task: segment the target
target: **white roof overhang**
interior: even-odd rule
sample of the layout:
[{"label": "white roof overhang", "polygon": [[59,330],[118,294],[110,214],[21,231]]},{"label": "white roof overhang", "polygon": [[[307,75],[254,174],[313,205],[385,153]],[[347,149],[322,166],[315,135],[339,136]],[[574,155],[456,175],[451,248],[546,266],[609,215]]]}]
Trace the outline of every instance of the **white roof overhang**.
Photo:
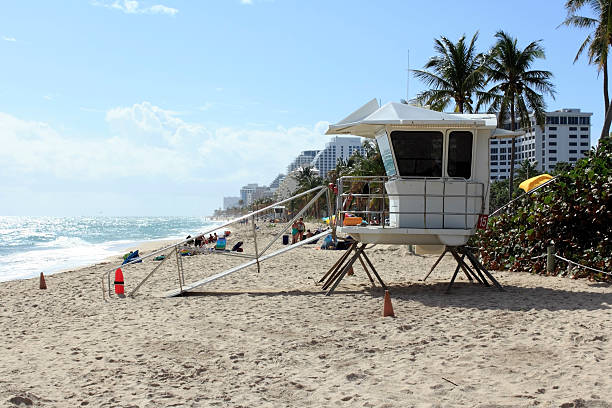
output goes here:
[{"label": "white roof overhang", "polygon": [[396,128],[408,128],[412,127],[425,128],[487,128],[494,129],[497,121],[494,114],[453,114],[434,111],[427,109],[399,103],[391,102],[379,108],[377,101],[373,99],[338,123],[330,125],[326,135],[349,134],[372,138],[381,130],[389,126]]}]

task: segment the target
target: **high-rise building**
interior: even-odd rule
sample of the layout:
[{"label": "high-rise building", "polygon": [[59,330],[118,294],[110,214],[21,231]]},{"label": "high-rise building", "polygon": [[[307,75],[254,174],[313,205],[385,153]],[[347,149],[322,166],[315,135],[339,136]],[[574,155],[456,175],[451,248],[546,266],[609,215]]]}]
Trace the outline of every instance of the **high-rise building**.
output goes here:
[{"label": "high-rise building", "polygon": [[239,206],[240,197],[224,197],[223,200],[223,209],[225,210]]},{"label": "high-rise building", "polygon": [[285,175],[283,174],[279,174],[273,181],[270,185],[269,188],[273,193],[277,190],[280,184],[285,177]]},{"label": "high-rise building", "polygon": [[247,206],[251,204],[256,200],[273,197],[273,193],[268,186],[260,186],[256,183],[252,183],[244,186],[240,189],[240,198],[242,201],[244,206]]},{"label": "high-rise building", "polygon": [[365,150],[362,146],[361,137],[347,137],[335,136],[328,142],[323,150],[319,151],[310,164],[318,170],[321,177],[325,178],[329,171],[335,169],[338,159],[346,160],[355,153],[365,154]]},{"label": "high-rise building", "polygon": [[287,168],[287,174],[289,174],[296,169],[302,167],[308,166],[319,152],[319,150],[308,150],[306,151],[302,151],[293,161]]},{"label": "high-rise building", "polygon": [[[591,127],[590,120],[592,113],[582,112],[578,109],[563,109],[552,112],[547,112],[544,128],[536,124],[534,114],[530,115],[530,126],[524,135],[516,139],[515,150],[515,171],[523,161],[528,160],[532,163],[537,162],[537,169],[545,172],[554,170],[556,164],[560,162],[566,162],[573,164],[587,153],[591,147],[590,140]],[[490,139],[490,176],[492,180],[509,178],[511,155],[511,139]],[[504,124],[504,128],[510,129],[510,124]]]},{"label": "high-rise building", "polygon": [[252,183],[242,187],[240,190],[240,198],[241,200],[245,206],[250,204],[253,202],[255,193],[257,189],[258,185],[257,183]]}]

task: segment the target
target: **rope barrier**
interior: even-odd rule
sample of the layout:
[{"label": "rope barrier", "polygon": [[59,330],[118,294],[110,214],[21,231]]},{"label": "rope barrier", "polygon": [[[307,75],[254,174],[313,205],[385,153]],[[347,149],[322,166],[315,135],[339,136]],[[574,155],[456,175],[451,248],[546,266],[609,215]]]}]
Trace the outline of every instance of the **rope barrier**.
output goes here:
[{"label": "rope barrier", "polygon": [[[611,272],[604,271],[577,263],[561,256],[556,254],[553,254],[553,256],[570,264],[599,273],[601,273],[605,275],[612,276]],[[529,258],[532,260],[542,258],[547,256],[547,254],[544,254],[537,256]],[[468,247],[469,249],[474,248],[472,247]]]},{"label": "rope barrier", "polygon": [[610,276],[612,276],[612,273],[604,271],[599,270],[594,268],[579,264],[566,258],[560,256],[556,254],[554,254],[555,257],[571,264],[590,270],[600,273]]},{"label": "rope barrier", "polygon": [[544,254],[542,255],[529,258],[532,259],[536,259],[544,257],[548,256],[546,255],[548,254]]}]

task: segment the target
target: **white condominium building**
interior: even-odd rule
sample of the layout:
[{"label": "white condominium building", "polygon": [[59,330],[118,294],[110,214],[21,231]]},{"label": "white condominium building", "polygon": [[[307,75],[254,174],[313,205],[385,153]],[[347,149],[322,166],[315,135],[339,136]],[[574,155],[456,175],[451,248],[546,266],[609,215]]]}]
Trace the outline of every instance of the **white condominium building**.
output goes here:
[{"label": "white condominium building", "polygon": [[[582,112],[578,109],[562,109],[552,112],[547,112],[544,128],[536,124],[534,114],[530,115],[530,126],[524,135],[516,139],[515,162],[515,172],[524,160],[528,160],[532,163],[537,162],[537,169],[546,172],[554,170],[556,163],[563,162],[573,164],[587,153],[591,147],[590,140],[591,127],[590,122],[591,113]],[[509,178],[510,171],[511,139],[490,139],[490,176],[492,180]],[[510,125],[505,123],[504,128],[509,129]]]},{"label": "white condominium building", "polygon": [[319,170],[321,177],[325,178],[329,171],[335,169],[338,159],[346,160],[356,152],[361,154],[365,154],[365,150],[362,146],[362,141],[360,137],[345,137],[335,136],[326,145],[324,149],[315,156],[311,163],[312,166]]},{"label": "white condominium building", "polygon": [[293,161],[287,168],[287,174],[289,174],[293,171],[301,167],[309,166],[312,161],[320,150],[308,150],[306,151],[302,151]]}]

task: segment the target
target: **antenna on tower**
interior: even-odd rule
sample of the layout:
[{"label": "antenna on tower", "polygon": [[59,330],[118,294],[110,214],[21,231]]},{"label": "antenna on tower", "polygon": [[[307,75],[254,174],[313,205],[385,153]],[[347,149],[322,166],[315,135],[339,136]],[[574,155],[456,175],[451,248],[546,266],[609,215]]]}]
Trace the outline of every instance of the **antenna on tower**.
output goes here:
[{"label": "antenna on tower", "polygon": [[407,104],[410,99],[409,96],[409,87],[410,69],[410,57],[409,48],[407,51],[407,75],[406,94],[406,98]]}]

